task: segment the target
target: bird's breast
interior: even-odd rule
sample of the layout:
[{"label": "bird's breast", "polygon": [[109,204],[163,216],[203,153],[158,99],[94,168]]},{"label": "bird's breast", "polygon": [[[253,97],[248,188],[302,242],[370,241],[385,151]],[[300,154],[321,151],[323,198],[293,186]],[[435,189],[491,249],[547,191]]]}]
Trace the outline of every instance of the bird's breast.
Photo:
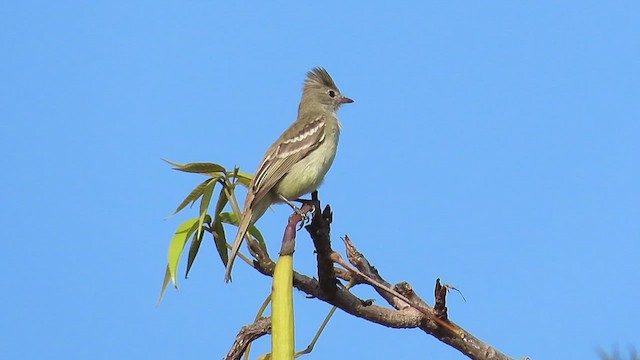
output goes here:
[{"label": "bird's breast", "polygon": [[312,151],[304,158],[292,166],[290,170],[278,183],[274,188],[275,191],[286,198],[292,200],[318,189],[331,166],[335,158],[340,133],[339,129],[336,125],[335,127],[327,130],[323,141],[316,149]]}]

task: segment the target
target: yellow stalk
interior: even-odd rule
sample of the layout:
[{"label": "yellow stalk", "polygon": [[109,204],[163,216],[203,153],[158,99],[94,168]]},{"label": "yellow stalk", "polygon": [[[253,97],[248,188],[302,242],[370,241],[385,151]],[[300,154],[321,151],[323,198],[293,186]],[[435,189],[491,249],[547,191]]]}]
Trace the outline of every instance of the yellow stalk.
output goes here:
[{"label": "yellow stalk", "polygon": [[272,360],[293,360],[295,350],[294,329],[293,290],[292,282],[293,260],[292,254],[280,255],[274,271],[272,294],[272,309],[271,313],[272,321]]}]

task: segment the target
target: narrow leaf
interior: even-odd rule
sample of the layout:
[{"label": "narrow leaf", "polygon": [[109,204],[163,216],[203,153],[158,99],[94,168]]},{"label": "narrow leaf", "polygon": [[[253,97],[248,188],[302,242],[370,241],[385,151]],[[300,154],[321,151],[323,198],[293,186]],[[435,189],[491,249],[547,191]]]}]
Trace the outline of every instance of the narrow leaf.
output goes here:
[{"label": "narrow leaf", "polygon": [[164,278],[163,283],[161,290],[161,292],[157,301],[157,305],[159,305],[161,303],[163,296],[170,281],[171,277],[169,266],[167,265]]},{"label": "narrow leaf", "polygon": [[185,274],[185,279],[188,278],[188,275],[197,255],[204,236],[204,232],[203,231],[199,232],[195,232],[190,246],[188,255],[187,266]]},{"label": "narrow leaf", "polygon": [[213,173],[224,172],[226,171],[224,167],[218,164],[205,162],[201,162],[182,164],[177,163],[169,161],[170,160],[162,159],[173,166],[175,170],[192,173]]},{"label": "narrow leaf", "polygon": [[207,212],[212,196],[213,191],[217,182],[212,181],[204,188],[201,201],[200,202],[200,207],[198,227],[198,237],[202,238],[203,226],[206,215],[208,217]]},{"label": "narrow leaf", "polygon": [[168,257],[168,268],[171,280],[173,281],[175,287],[177,288],[177,270],[180,258],[188,238],[194,233],[198,227],[198,222],[199,218],[193,218],[184,222],[179,226],[170,243]]},{"label": "narrow leaf", "polygon": [[213,229],[213,235],[216,248],[225,267],[228,262],[228,253],[226,245],[226,237],[222,223],[219,219],[216,221],[214,221],[212,231]]},{"label": "narrow leaf", "polygon": [[219,214],[220,214],[228,202],[228,199],[224,186],[221,188],[214,212],[214,219],[217,219]]},{"label": "narrow leaf", "polygon": [[207,185],[212,181],[217,180],[214,178],[209,178],[202,182],[197,187],[193,189],[177,208],[174,213],[169,216],[170,218],[186,207],[189,203],[193,204],[202,194]]},{"label": "narrow leaf", "polygon": [[253,178],[253,175],[245,172],[238,171],[235,173],[235,177],[238,181],[241,184],[248,188]]},{"label": "narrow leaf", "polygon": [[222,223],[219,217],[220,214],[228,202],[228,198],[224,186],[220,191],[217,203],[214,212],[214,219],[212,227],[212,231],[216,248],[223,263],[226,267],[228,260],[228,253],[226,245],[226,237]]}]

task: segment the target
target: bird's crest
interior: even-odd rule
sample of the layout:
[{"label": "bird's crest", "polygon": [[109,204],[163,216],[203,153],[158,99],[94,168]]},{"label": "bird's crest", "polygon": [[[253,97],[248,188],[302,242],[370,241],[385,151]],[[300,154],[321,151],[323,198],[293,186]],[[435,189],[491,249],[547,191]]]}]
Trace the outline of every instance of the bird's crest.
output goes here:
[{"label": "bird's crest", "polygon": [[329,87],[337,90],[337,87],[329,74],[325,69],[320,67],[315,67],[311,71],[307,73],[307,78],[304,82],[304,89],[315,87],[319,88],[322,87]]}]

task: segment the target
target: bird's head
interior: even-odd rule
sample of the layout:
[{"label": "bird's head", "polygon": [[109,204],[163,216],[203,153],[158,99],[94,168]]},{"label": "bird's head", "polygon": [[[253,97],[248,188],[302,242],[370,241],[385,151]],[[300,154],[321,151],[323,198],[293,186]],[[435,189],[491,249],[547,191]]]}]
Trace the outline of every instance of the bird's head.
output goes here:
[{"label": "bird's head", "polygon": [[324,68],[316,67],[307,73],[307,78],[304,82],[302,99],[300,104],[300,108],[304,107],[314,108],[318,106],[324,109],[335,112],[342,104],[355,102],[353,100],[342,95],[332,78]]}]

